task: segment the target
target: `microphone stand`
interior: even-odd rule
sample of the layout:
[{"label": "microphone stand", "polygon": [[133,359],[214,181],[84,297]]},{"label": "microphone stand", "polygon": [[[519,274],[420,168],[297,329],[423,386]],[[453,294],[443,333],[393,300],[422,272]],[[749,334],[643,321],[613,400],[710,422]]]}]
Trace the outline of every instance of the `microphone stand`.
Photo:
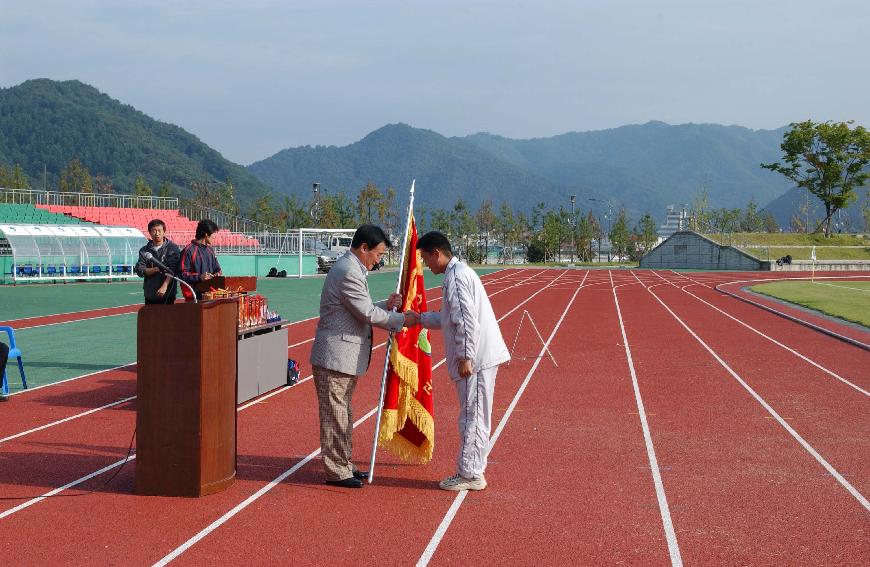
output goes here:
[{"label": "microphone stand", "polygon": [[164,270],[160,272],[165,276],[167,276],[180,283],[186,286],[191,292],[193,299],[193,303],[198,303],[197,296],[196,298],[196,293],[193,289],[188,283],[181,279],[175,276],[172,272]]},{"label": "microphone stand", "polygon": [[193,299],[193,303],[198,303],[197,296],[196,298],[196,293],[190,285],[170,272],[162,272],[167,275],[173,279],[186,286],[191,292]]},{"label": "microphone stand", "polygon": [[161,269],[161,274],[168,276],[173,279],[186,286],[190,291],[193,297],[194,303],[198,303],[196,293],[188,283],[177,277],[163,264],[158,260],[149,252],[140,255],[141,259],[157,264],[157,268]]}]

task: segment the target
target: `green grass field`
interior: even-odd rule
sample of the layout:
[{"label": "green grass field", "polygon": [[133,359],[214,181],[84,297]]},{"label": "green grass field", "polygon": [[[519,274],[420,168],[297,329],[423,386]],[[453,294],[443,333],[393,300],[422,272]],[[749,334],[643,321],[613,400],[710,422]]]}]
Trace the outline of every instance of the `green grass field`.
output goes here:
[{"label": "green grass field", "polygon": [[768,283],[752,286],[750,290],[766,295],[793,303],[830,315],[865,326],[870,328],[870,281],[834,281],[816,280],[815,282],[807,281],[791,281]]},{"label": "green grass field", "polygon": [[776,246],[784,247],[795,246],[857,246],[870,247],[870,236],[862,234],[834,234],[829,238],[825,238],[823,234],[785,233],[740,233],[720,234],[716,233],[704,235],[721,244],[737,246],[747,245]]},{"label": "green grass field", "polygon": [[794,260],[810,260],[812,247],[816,246],[816,259],[821,260],[870,260],[870,236],[861,234],[836,234],[826,239],[823,234],[779,233],[734,233],[732,234],[711,234],[705,235],[721,244],[737,247],[760,259],[773,261],[789,254]]}]

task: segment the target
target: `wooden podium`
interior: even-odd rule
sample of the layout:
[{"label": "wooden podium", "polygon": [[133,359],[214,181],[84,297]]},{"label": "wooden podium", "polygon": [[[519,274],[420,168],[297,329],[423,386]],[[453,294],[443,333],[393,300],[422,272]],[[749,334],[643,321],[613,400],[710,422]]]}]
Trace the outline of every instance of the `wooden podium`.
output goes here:
[{"label": "wooden podium", "polygon": [[236,402],[238,298],[231,298],[204,302],[167,305],[146,305],[138,313],[137,456],[135,485],[137,494],[196,497],[220,491],[232,484],[236,473]]}]

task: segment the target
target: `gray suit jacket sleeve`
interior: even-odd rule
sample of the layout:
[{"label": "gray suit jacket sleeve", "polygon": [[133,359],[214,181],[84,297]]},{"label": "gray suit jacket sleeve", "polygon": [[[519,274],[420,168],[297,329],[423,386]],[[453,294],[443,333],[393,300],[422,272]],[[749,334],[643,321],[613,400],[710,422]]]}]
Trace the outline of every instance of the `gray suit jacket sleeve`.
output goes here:
[{"label": "gray suit jacket sleeve", "polygon": [[393,313],[385,310],[372,302],[365,278],[361,273],[354,273],[354,270],[348,270],[346,276],[339,281],[339,294],[341,302],[354,317],[371,325],[394,331],[400,331],[404,325],[404,316],[400,313]]}]

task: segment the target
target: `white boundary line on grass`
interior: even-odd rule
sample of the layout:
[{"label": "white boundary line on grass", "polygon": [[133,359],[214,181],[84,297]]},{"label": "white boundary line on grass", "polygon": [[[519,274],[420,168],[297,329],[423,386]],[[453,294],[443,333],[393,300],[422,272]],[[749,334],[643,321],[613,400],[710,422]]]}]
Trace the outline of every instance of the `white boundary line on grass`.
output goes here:
[{"label": "white boundary line on grass", "polygon": [[647,292],[651,294],[690,335],[708,351],[711,355],[764,409],[849,493],[870,513],[870,502],[829,463],[789,424],[739,375],[702,339],[648,287],[644,285]]},{"label": "white boundary line on grass", "polygon": [[[547,350],[550,343],[553,339],[575,299],[583,287],[586,278],[585,276],[574,293],[546,342],[543,345],[541,351],[514,396],[510,404],[498,425],[490,441],[487,453],[491,452],[537,368],[543,358],[543,353]],[[467,489],[458,492],[449,508],[417,562],[417,567],[426,567],[432,558],[467,495]]]},{"label": "white boundary line on grass", "polygon": [[[822,285],[836,288],[841,289],[845,289],[863,292],[866,293],[870,293],[870,289],[855,288],[847,286],[841,286],[831,283],[816,281],[812,283],[814,283],[817,285]],[[843,282],[846,283],[852,283],[850,282]]]}]

